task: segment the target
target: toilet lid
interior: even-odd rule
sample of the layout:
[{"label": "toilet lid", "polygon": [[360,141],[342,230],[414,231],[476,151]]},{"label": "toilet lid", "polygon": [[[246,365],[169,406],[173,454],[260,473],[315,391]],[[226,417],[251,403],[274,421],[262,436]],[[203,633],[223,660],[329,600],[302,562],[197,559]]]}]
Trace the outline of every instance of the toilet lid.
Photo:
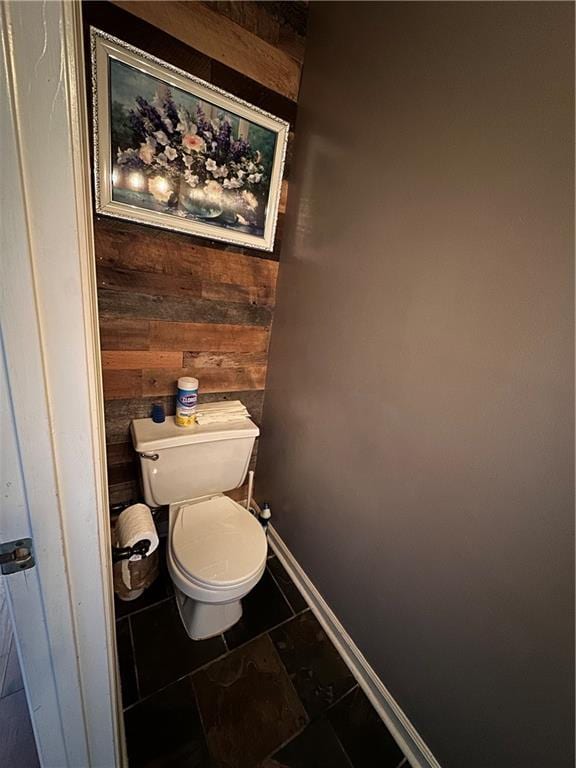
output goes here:
[{"label": "toilet lid", "polygon": [[183,504],[178,510],[172,528],[172,553],[179,566],[195,580],[208,585],[219,587],[232,586],[248,580],[261,568],[266,559],[267,547],[266,537],[261,525],[251,513],[226,496],[219,495],[199,501]]}]

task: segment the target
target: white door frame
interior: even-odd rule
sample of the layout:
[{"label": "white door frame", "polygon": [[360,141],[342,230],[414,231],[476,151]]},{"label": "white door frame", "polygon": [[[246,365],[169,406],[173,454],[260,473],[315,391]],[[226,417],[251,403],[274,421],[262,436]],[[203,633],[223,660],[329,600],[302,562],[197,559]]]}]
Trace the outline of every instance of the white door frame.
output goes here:
[{"label": "white door frame", "polygon": [[[7,579],[29,703],[41,760],[45,768],[112,768],[121,764],[121,724],[115,644],[103,406],[97,314],[81,9],[80,2],[4,2],[0,6],[2,41],[2,115],[1,224],[0,319],[29,526],[34,542],[37,564],[34,570],[43,615],[33,614],[17,584]],[[50,655],[39,667],[41,634]],[[50,708],[55,696],[58,716]]]}]

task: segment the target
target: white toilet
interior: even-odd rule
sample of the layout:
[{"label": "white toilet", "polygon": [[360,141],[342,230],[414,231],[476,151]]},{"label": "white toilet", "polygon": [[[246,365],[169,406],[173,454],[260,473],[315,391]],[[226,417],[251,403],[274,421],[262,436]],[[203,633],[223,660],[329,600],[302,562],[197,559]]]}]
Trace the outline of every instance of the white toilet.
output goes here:
[{"label": "white toilet", "polygon": [[139,453],[145,501],[151,508],[169,504],[169,534],[167,550],[168,569],[174,585],[181,617],[188,634],[192,639],[203,639],[219,634],[237,622],[242,614],[241,600],[257,583],[265,570],[267,551],[266,536],[258,520],[242,506],[222,494],[241,485],[246,476],[254,442],[259,433],[258,427],[248,419],[232,423],[181,428],[175,425],[173,417],[168,417],[164,423],[155,423],[150,419],[133,420],[131,425],[134,448]]}]

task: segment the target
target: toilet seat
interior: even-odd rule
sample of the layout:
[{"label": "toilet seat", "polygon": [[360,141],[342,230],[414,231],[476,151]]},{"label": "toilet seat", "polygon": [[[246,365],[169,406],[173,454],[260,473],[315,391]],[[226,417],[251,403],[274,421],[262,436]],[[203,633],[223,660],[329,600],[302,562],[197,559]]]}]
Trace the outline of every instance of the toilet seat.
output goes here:
[{"label": "toilet seat", "polygon": [[238,587],[250,581],[261,572],[265,564],[267,552],[267,541],[262,527],[252,514],[228,497],[218,494],[210,497],[183,503],[174,512],[175,516],[171,531],[170,547],[172,556],[181,573],[193,584],[205,589],[220,591]]}]

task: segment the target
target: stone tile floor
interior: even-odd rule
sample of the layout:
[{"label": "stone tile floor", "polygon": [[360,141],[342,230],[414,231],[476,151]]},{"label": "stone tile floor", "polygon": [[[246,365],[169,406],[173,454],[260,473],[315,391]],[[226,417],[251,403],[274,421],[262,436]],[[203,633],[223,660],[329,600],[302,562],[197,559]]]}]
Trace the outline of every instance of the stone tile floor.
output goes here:
[{"label": "stone tile floor", "polygon": [[244,601],[244,613],[240,622],[221,636],[204,641],[190,641],[181,624],[161,549],[161,575],[140,599],[131,603],[116,602],[117,640],[120,664],[129,768],[369,768],[407,768],[407,762],[277,558],[270,556],[264,577]]}]

